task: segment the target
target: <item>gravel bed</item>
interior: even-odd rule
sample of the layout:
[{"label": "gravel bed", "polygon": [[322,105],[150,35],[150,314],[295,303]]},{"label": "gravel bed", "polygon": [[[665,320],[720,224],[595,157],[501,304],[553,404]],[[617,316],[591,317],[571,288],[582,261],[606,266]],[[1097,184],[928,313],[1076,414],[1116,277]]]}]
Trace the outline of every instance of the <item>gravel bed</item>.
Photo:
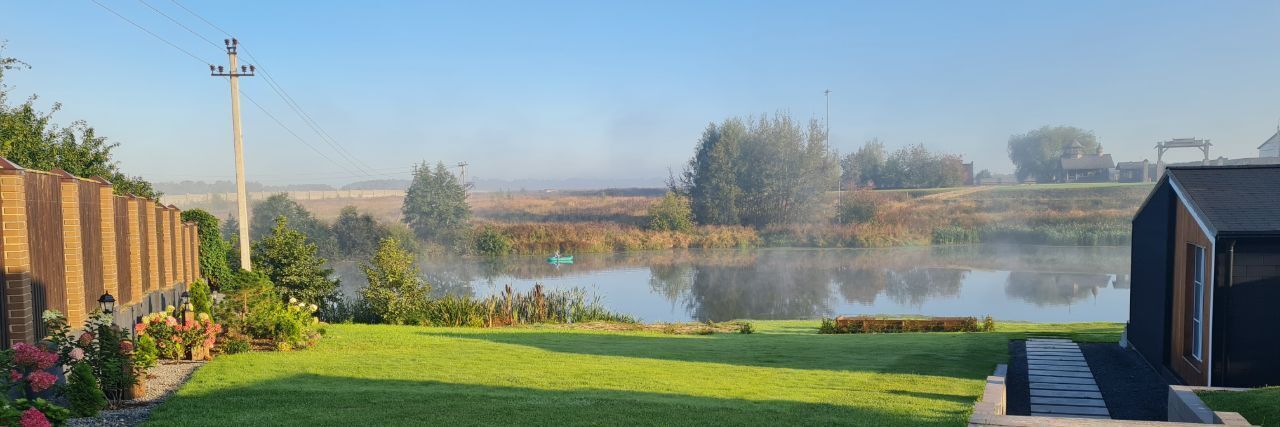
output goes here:
[{"label": "gravel bed", "polygon": [[147,393],[143,398],[124,402],[121,409],[103,410],[98,417],[88,418],[77,418],[69,420],[67,425],[74,427],[106,427],[135,426],[140,424],[146,420],[152,410],[178,389],[181,385],[187,381],[195,370],[207,362],[201,361],[166,361],[148,370]]},{"label": "gravel bed", "polygon": [[1163,421],[1167,420],[1167,402],[1168,386],[1164,379],[1133,351],[1122,348],[1117,344],[1087,344],[1081,343],[1080,347],[1094,375],[1095,379],[1113,419]]}]

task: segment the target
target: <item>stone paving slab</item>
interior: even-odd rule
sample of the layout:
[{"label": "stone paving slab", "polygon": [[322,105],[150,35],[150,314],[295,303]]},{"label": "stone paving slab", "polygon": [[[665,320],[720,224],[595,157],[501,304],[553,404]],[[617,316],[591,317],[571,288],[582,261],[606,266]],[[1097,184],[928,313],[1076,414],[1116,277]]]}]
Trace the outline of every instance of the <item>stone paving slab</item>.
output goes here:
[{"label": "stone paving slab", "polygon": [[1027,356],[1029,360],[1051,360],[1074,361],[1084,362],[1084,357],[1081,355],[1070,356],[1068,355],[1057,355],[1035,354],[1028,354]]},{"label": "stone paving slab", "polygon": [[1105,407],[1105,403],[1102,399],[1084,398],[1064,398],[1042,397],[1037,397],[1033,396],[1031,399],[1031,404],[1072,406],[1095,407]]},{"label": "stone paving slab", "polygon": [[1067,384],[1055,383],[1035,382],[1031,382],[1028,388],[1035,389],[1057,390],[1076,391],[1083,391],[1100,392],[1096,384]]},{"label": "stone paving slab", "polygon": [[1074,365],[1053,365],[1030,363],[1028,366],[1029,371],[1051,371],[1074,372],[1080,372],[1091,373],[1090,368],[1086,366]]},{"label": "stone paving slab", "polygon": [[1029,372],[1032,375],[1049,377],[1072,378],[1084,378],[1092,380],[1094,375],[1090,372],[1079,372],[1059,371],[1033,370]]},{"label": "stone paving slab", "polygon": [[1096,407],[1066,406],[1056,405],[1041,405],[1031,404],[1031,410],[1034,415],[1051,414],[1078,415],[1109,416],[1109,413],[1105,407]]},{"label": "stone paving slab", "polygon": [[1033,361],[1029,361],[1029,364],[1035,364],[1043,366],[1066,366],[1083,367],[1087,367],[1087,363],[1082,361],[1069,361],[1047,360],[1037,360]]},{"label": "stone paving slab", "polygon": [[1084,391],[1054,390],[1038,389],[1030,389],[1030,397],[1049,397],[1072,398],[1081,398],[1102,399],[1102,395],[1098,392]]},{"label": "stone paving slab", "polygon": [[1033,374],[1028,376],[1030,382],[1052,383],[1063,384],[1075,384],[1096,385],[1091,376],[1087,378],[1055,377],[1040,375],[1035,375]]},{"label": "stone paving slab", "polygon": [[1054,342],[1069,343],[1073,343],[1073,341],[1068,339],[1060,338],[1048,338],[1032,337],[1027,339],[1028,342]]}]

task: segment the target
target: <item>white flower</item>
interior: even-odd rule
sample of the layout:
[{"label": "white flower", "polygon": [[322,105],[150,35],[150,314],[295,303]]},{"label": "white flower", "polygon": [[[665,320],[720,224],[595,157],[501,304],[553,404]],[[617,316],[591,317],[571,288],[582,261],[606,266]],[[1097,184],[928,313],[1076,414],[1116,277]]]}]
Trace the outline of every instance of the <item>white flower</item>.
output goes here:
[{"label": "white flower", "polygon": [[298,302],[296,298],[292,297],[290,297],[289,302],[291,304],[295,304]]},{"label": "white flower", "polygon": [[318,306],[314,304],[310,304],[312,305],[309,305],[309,310],[313,312],[317,311],[318,310]]}]

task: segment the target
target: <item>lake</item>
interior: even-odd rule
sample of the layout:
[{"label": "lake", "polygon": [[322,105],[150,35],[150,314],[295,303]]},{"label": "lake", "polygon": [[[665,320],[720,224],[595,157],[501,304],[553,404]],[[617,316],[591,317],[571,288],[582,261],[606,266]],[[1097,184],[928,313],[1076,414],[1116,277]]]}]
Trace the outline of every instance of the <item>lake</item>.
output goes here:
[{"label": "lake", "polygon": [[[736,319],[812,319],[825,316],[871,314],[954,316],[992,316],[999,320],[1046,322],[1126,321],[1128,316],[1129,247],[1061,247],[1018,245],[967,245],[959,246],[863,249],[684,250],[609,254],[578,254],[571,265],[548,265],[543,257],[509,257],[491,258],[430,257],[420,260],[419,266],[438,294],[482,296],[498,293],[508,284],[524,292],[539,283],[551,289],[581,287],[596,294],[608,308],[635,316],[646,322],[695,321],[722,321]],[[338,265],[345,293],[351,295],[366,282],[353,264]]]}]

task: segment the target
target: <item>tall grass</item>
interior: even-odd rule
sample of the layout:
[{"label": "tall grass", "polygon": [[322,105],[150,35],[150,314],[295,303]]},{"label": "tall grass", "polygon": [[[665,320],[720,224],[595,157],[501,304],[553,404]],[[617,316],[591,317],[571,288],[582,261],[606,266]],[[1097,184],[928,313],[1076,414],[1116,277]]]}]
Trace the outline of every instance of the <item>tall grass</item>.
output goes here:
[{"label": "tall grass", "polygon": [[746,227],[710,226],[698,227],[688,232],[646,230],[638,227],[613,223],[593,222],[589,223],[539,223],[487,224],[483,226],[499,232],[509,240],[511,253],[520,254],[547,254],[557,251],[568,253],[610,252],[694,248],[741,248],[759,246],[760,237],[753,228]]},{"label": "tall grass", "polygon": [[[409,316],[411,322],[425,326],[484,327],[554,323],[575,323],[599,321],[621,323],[639,323],[635,317],[607,309],[599,297],[581,288],[549,290],[538,284],[528,292],[517,292],[508,284],[501,294],[482,298],[447,296],[436,299],[419,301],[417,312]],[[363,323],[382,323],[381,319],[361,297],[339,302],[334,309],[327,311],[337,316],[325,319],[336,322]]]}]

